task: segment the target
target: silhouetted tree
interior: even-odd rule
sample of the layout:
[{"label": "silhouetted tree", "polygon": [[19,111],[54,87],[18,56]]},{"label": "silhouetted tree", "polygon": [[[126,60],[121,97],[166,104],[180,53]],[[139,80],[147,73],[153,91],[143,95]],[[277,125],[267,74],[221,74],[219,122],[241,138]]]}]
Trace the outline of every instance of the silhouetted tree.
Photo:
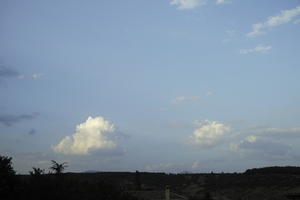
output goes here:
[{"label": "silhouetted tree", "polygon": [[43,169],[33,167],[33,171],[29,171],[30,175],[33,176],[40,176],[45,174],[45,170],[41,170]]},{"label": "silhouetted tree", "polygon": [[13,199],[14,191],[13,193],[16,182],[15,177],[15,172],[12,166],[12,159],[11,157],[3,156],[0,155],[0,199],[4,198],[5,199]]},{"label": "silhouetted tree", "polygon": [[51,160],[52,164],[52,167],[51,165],[50,170],[54,171],[54,173],[58,175],[62,173],[64,172],[62,171],[64,171],[66,167],[68,167],[67,163],[65,162],[60,164],[53,160]]},{"label": "silhouetted tree", "polygon": [[15,172],[12,166],[12,161],[11,163],[12,158],[11,157],[3,156],[0,155],[0,176],[3,177],[1,176],[6,176],[15,175]]}]

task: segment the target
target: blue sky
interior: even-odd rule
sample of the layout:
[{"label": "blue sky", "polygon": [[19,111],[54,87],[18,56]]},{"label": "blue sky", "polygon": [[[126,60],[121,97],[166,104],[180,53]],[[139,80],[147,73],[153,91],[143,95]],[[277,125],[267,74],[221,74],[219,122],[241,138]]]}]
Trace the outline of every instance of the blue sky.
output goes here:
[{"label": "blue sky", "polygon": [[175,0],[81,1],[77,0],[51,1],[29,1],[2,0],[0,6],[0,154],[13,157],[14,167],[20,173],[27,173],[33,166],[48,169],[51,160],[69,163],[69,171],[99,170],[104,171],[152,171],[179,172],[242,171],[248,168],[275,165],[299,165],[300,120],[300,70],[299,66],[300,4],[299,0]]}]

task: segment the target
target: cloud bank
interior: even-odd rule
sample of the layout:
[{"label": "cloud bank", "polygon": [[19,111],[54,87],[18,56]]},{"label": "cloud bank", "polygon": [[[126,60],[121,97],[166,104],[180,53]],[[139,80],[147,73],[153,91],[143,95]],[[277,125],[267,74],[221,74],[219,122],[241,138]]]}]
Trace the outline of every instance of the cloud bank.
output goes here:
[{"label": "cloud bank", "polygon": [[252,135],[249,136],[242,140],[237,144],[231,144],[230,146],[231,150],[240,153],[244,155],[252,155],[256,157],[272,158],[285,157],[290,152],[292,148],[288,145],[284,143],[281,143],[273,141],[269,139],[260,138],[260,137]]},{"label": "cloud bank", "polygon": [[248,37],[254,37],[265,34],[266,33],[266,29],[272,28],[280,25],[288,23],[291,21],[300,14],[300,6],[297,6],[296,8],[288,10],[281,11],[281,13],[275,16],[270,16],[265,22],[257,23],[252,25],[252,31],[247,34]]},{"label": "cloud bank", "polygon": [[97,117],[93,118],[89,116],[86,121],[76,126],[76,131],[72,136],[67,136],[60,141],[56,146],[52,147],[53,151],[57,153],[60,153],[68,155],[86,155],[93,151],[98,150],[102,150],[113,149],[118,145],[113,137],[113,135],[115,128],[113,124],[102,117]]},{"label": "cloud bank", "polygon": [[226,138],[226,133],[227,135],[230,131],[232,129],[228,126],[222,123],[216,121],[212,121],[207,120],[200,122],[195,122],[195,123],[198,127],[193,133],[190,137],[189,143],[201,147],[213,147],[224,139]]}]

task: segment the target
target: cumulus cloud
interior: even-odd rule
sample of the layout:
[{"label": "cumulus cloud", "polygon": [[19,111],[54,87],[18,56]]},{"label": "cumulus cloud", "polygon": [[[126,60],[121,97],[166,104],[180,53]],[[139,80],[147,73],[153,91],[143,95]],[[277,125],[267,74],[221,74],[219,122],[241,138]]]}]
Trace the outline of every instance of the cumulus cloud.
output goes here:
[{"label": "cumulus cloud", "polygon": [[214,146],[226,138],[226,133],[227,135],[230,131],[232,129],[228,126],[222,123],[216,121],[212,121],[206,120],[205,121],[195,122],[195,124],[197,128],[190,137],[189,139],[189,143],[201,147],[210,147]]},{"label": "cumulus cloud", "polygon": [[188,102],[197,101],[201,100],[202,98],[207,97],[213,95],[213,92],[206,92],[205,95],[201,96],[203,97],[199,96],[179,96],[174,98],[169,102],[172,104],[180,104]]},{"label": "cumulus cloud", "polygon": [[37,113],[34,113],[32,114],[13,115],[0,115],[0,123],[1,123],[6,126],[12,126],[12,125],[25,120],[31,120],[36,118],[39,114]]},{"label": "cumulus cloud", "polygon": [[300,14],[300,6],[297,6],[296,8],[288,10],[281,11],[281,13],[275,16],[270,16],[265,22],[253,24],[252,27],[252,31],[247,34],[248,37],[255,37],[266,33],[266,29],[275,27],[283,24],[288,23],[291,21]]},{"label": "cumulus cloud", "polygon": [[240,54],[244,54],[255,53],[265,53],[272,49],[272,46],[268,45],[263,45],[261,44],[255,47],[256,48],[248,49],[242,49],[240,50]]},{"label": "cumulus cloud", "polygon": [[172,5],[178,6],[176,7],[181,10],[186,9],[192,9],[202,5],[206,4],[206,0],[171,0],[170,3]]},{"label": "cumulus cloud", "polygon": [[97,150],[101,150],[114,149],[117,145],[116,141],[113,136],[115,129],[114,125],[110,122],[102,117],[97,117],[93,118],[89,116],[86,121],[76,126],[76,130],[74,134],[70,136],[67,136],[60,141],[57,145],[53,147],[53,152],[60,153],[68,155],[86,155],[93,151]]}]

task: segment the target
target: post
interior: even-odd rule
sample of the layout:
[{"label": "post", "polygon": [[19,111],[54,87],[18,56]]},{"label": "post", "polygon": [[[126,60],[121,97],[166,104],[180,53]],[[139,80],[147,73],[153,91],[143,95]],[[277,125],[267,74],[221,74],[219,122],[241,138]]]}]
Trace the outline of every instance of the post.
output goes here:
[{"label": "post", "polygon": [[166,200],[170,200],[170,189],[168,185],[167,185],[165,189],[165,198]]}]

